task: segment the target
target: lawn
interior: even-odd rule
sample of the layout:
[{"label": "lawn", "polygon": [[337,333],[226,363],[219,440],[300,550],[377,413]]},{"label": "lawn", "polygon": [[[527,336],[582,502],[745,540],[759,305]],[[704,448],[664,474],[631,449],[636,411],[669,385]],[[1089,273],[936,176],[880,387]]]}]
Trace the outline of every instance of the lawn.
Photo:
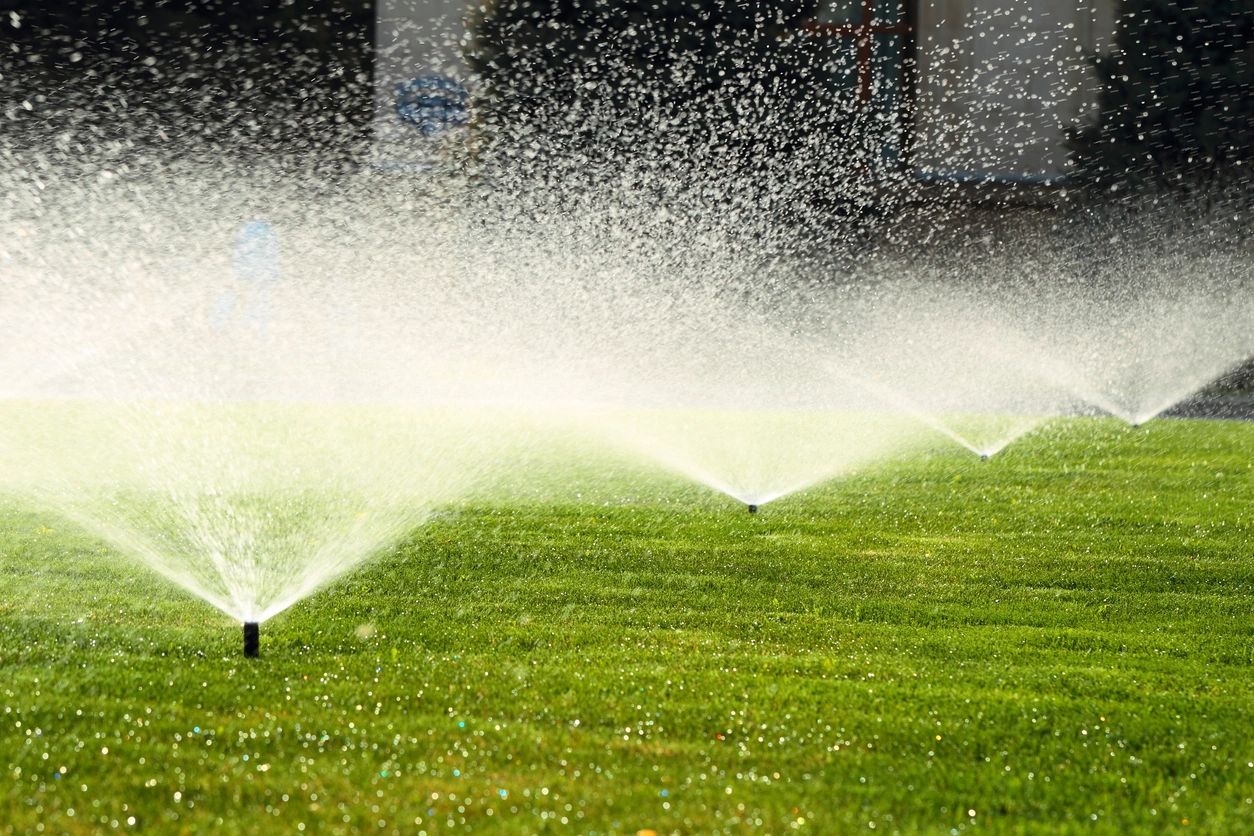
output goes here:
[{"label": "lawn", "polygon": [[262,626],[262,659],[242,659],[240,626],[58,519],[8,502],[0,523],[0,830],[57,832],[131,828],[157,832],[439,832],[486,828],[516,832],[763,831],[1254,832],[1254,424],[1160,419],[1134,431],[1114,421],[1082,419],[1052,423],[989,461],[941,446],[769,504],[755,517],[727,498],[614,459],[560,463],[443,513],[400,545]]}]

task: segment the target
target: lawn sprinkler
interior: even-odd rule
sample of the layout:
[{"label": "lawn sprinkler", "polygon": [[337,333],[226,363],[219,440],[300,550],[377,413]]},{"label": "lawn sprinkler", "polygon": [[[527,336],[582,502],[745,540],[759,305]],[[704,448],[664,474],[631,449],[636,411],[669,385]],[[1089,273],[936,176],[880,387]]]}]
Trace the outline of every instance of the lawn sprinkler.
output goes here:
[{"label": "lawn sprinkler", "polygon": [[758,505],[751,503],[747,505],[749,514],[756,514],[758,511]]},{"label": "lawn sprinkler", "polygon": [[243,625],[244,647],[244,656],[248,658],[257,658],[259,655],[259,626],[258,622],[245,622]]},{"label": "lawn sprinkler", "polygon": [[981,452],[980,455],[980,461],[988,461],[991,455],[987,452]]}]

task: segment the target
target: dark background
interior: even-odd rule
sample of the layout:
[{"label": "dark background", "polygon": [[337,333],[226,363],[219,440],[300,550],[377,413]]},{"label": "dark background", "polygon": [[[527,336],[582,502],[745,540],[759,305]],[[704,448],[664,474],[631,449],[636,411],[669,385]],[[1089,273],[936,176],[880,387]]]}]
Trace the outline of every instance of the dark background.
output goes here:
[{"label": "dark background", "polygon": [[371,76],[375,5],[369,0],[110,0],[48,1],[0,0],[0,101],[8,131],[54,132],[83,131],[99,139],[160,142],[198,140],[231,147],[236,153],[277,149],[295,140],[346,148],[363,139],[371,114]]},{"label": "dark background", "polygon": [[[347,149],[364,140],[371,117],[374,1],[363,0],[0,0],[0,104],[6,133],[81,130],[100,139],[121,138],[133,142],[198,139],[230,147],[233,153],[314,145]],[[1113,183],[1222,191],[1254,192],[1254,4],[1248,0],[1123,0],[1115,54],[1095,59],[1103,118],[1072,135],[1076,185],[1091,183],[1107,191]],[[797,77],[780,106],[791,114],[833,87],[794,72],[799,64],[775,46],[772,38],[814,14],[815,0],[656,0],[497,0],[481,16],[472,63],[484,79],[486,99],[501,103],[506,120],[511,102],[526,116],[535,113],[532,91],[545,90],[562,102],[560,84],[577,75],[633,68],[663,100],[734,85],[734,74],[720,74],[727,62],[753,68],[746,79]],[[809,120],[829,134],[842,127],[818,116],[849,116],[850,109],[819,102]],[[666,84],[666,72],[684,60],[698,72],[680,85]],[[725,128],[728,112],[710,112]],[[623,85],[602,84],[606,97]],[[822,165],[844,165],[823,153]],[[762,144],[779,145],[779,137],[770,134]],[[536,20],[563,24],[536,28]]]}]

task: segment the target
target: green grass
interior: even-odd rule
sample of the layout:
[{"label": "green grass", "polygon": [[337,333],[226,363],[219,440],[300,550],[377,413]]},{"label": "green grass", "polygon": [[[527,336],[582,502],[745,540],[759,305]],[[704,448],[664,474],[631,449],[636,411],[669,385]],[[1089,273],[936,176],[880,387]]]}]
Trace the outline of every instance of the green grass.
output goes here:
[{"label": "green grass", "polygon": [[364,831],[413,833],[485,828],[525,832],[867,831],[1130,832],[1254,832],[1254,424],[1158,420],[1134,432],[1112,422],[1089,420],[1053,424],[985,464],[959,451],[938,451],[776,502],[754,518],[727,500],[657,474],[646,479],[611,462],[571,468],[568,494],[554,477],[459,508],[415,533],[410,541],[262,626],[263,659],[241,659],[239,627],[52,517],[13,507],[0,520],[0,830],[53,832],[135,827],[160,832]]}]

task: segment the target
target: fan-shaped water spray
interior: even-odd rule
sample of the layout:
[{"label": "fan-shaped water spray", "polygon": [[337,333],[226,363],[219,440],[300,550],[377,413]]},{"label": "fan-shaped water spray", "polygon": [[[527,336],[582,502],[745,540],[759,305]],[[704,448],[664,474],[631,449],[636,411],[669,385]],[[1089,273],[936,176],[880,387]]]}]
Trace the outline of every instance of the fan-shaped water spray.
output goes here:
[{"label": "fan-shaped water spray", "polygon": [[[6,489],[37,499],[245,625],[258,625],[406,534],[446,502],[482,482],[500,426],[489,429],[485,414],[438,403],[420,387],[382,388],[405,378],[403,369],[386,375],[387,357],[371,364],[337,323],[335,287],[306,274],[310,262],[294,257],[295,273],[280,281],[278,238],[272,226],[256,220],[240,228],[233,255],[227,238],[214,261],[186,273],[170,267],[167,247],[184,237],[172,229],[156,254],[131,234],[106,242],[154,260],[158,269],[99,275],[82,289],[114,316],[89,322],[69,317],[75,309],[60,304],[72,295],[59,284],[79,281],[51,256],[40,261],[46,282],[6,287],[6,315],[26,325],[25,340],[7,342],[5,356],[17,368],[41,369],[46,346],[75,345],[75,362],[12,394],[0,407],[0,470]],[[246,649],[256,650],[256,626],[246,628]]]},{"label": "fan-shaped water spray", "polygon": [[[734,498],[753,510],[789,494],[908,452],[935,430],[985,459],[1050,416],[1075,412],[1082,400],[1135,421],[1154,414],[1249,353],[1249,308],[1242,273],[1174,296],[1144,282],[1133,300],[1083,287],[1036,290],[994,261],[977,265],[991,287],[955,288],[951,269],[901,257],[856,259],[840,273],[765,257],[716,224],[688,225],[657,209],[638,179],[579,192],[580,214],[555,212],[545,194],[532,195],[525,225],[499,196],[434,197],[370,177],[348,180],[311,198],[300,180],[249,184],[192,167],[171,180],[110,183],[107,189],[63,187],[20,222],[24,236],[6,250],[5,363],[12,371],[0,423],[5,482],[12,491],[34,496],[243,623],[261,623],[403,536],[435,511],[502,470],[501,449],[525,430],[513,411],[571,425]],[[1217,259],[1172,267],[1219,274],[1233,262]],[[88,263],[70,219],[94,232]],[[212,183],[240,185],[230,198]],[[398,222],[398,205],[418,222]]]},{"label": "fan-shaped water spray", "polygon": [[1053,416],[1101,409],[1139,423],[1253,354],[1250,271],[1237,246],[1206,254],[1204,240],[1172,254],[1121,248],[1100,270],[1075,242],[1017,232],[978,248],[896,244],[878,249],[842,239],[820,258],[797,254],[814,243],[763,207],[779,197],[767,178],[752,187],[714,163],[680,179],[645,155],[546,169],[550,149],[532,158],[419,179],[366,172],[330,177],[288,166],[181,163],[86,178],[68,176],[83,163],[51,163],[32,187],[19,171],[4,223],[0,431],[4,486],[45,503],[243,623],[260,624],[380,550],[510,466],[502,451],[531,433],[535,418],[589,435],[734,498],[754,512],[783,496],[914,451],[935,431],[985,460]]},{"label": "fan-shaped water spray", "polygon": [[1167,221],[1161,209],[1113,230],[1102,226],[1085,237],[1106,237],[1106,247],[1093,256],[1091,242],[1079,250],[1086,260],[1070,259],[1052,265],[1061,281],[1037,289],[1024,310],[1036,330],[1037,355],[1033,367],[1052,384],[1070,389],[1078,398],[1134,426],[1148,421],[1254,356],[1254,272],[1246,244],[1226,231],[1221,219],[1214,220],[1215,229],[1178,224],[1168,239],[1156,222]]}]

